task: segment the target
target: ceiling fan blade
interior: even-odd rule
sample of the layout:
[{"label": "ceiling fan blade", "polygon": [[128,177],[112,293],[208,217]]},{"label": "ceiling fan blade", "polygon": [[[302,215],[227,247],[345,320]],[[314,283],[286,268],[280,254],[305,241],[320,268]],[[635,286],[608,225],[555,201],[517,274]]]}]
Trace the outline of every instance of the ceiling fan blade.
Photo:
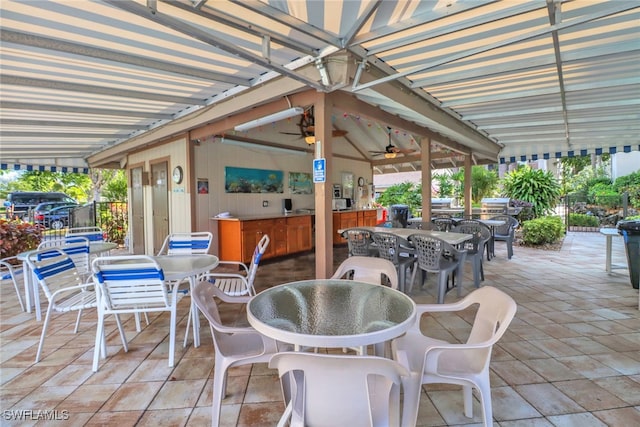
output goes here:
[{"label": "ceiling fan blade", "polygon": [[344,136],[348,134],[348,131],[344,130],[337,130],[337,129],[332,131],[332,136],[335,137],[340,137]]},{"label": "ceiling fan blade", "polygon": [[281,132],[283,131],[280,132],[278,133],[290,135],[295,135],[300,136],[300,133],[298,132]]}]

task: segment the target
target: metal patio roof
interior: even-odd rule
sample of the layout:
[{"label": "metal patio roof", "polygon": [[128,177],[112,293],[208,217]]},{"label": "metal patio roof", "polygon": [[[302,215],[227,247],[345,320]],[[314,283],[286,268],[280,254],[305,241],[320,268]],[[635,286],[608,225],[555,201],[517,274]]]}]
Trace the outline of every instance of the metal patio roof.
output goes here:
[{"label": "metal patio roof", "polygon": [[[28,165],[66,167],[100,166],[100,154],[122,155],[121,150],[164,129],[174,129],[188,121],[190,130],[209,121],[216,107],[219,120],[251,108],[252,92],[271,86],[268,102],[309,89],[342,95],[341,100],[357,99],[357,103],[336,104],[331,113],[332,128],[349,132],[333,145],[345,156],[373,161],[376,173],[421,169],[419,156],[403,156],[387,160],[371,154],[369,150],[384,150],[390,136],[395,146],[419,153],[421,136],[430,136],[437,161],[456,163],[459,152],[471,152],[475,162],[510,161],[640,149],[640,3],[636,0],[590,1],[445,0],[441,1],[192,0],[2,1],[0,5],[0,124],[0,164],[10,169]],[[295,118],[236,137],[296,147],[301,140],[281,133],[296,130]],[[364,105],[383,111],[386,115],[368,114]]]}]

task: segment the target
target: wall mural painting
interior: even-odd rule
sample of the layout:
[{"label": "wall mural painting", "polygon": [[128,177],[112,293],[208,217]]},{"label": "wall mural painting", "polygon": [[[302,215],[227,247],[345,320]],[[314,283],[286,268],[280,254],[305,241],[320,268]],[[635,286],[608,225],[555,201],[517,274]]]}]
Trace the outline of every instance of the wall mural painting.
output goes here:
[{"label": "wall mural painting", "polygon": [[291,194],[313,194],[313,186],[312,175],[311,173],[297,172],[289,172],[289,187]]},{"label": "wall mural painting", "polygon": [[225,193],[284,193],[284,176],[283,171],[233,167],[225,167]]}]

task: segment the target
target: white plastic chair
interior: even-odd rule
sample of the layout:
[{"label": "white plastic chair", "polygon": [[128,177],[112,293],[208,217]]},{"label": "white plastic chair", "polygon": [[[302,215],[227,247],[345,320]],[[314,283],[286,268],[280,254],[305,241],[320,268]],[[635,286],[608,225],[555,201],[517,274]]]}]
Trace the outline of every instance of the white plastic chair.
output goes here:
[{"label": "white plastic chair", "polygon": [[23,312],[26,310],[21,294],[21,289],[24,289],[24,275],[22,266],[22,262],[18,262],[16,255],[11,257],[7,257],[0,260],[0,285],[3,289],[9,282],[11,282],[15,290],[21,308]]},{"label": "white plastic chair", "polygon": [[291,427],[314,426],[322,427],[347,426],[351,427],[368,426],[380,426],[391,427],[400,425],[400,392],[403,376],[408,376],[408,371],[394,360],[372,356],[351,356],[296,352],[274,354],[268,367],[278,369],[283,385],[283,391],[287,407],[277,426],[291,425]]},{"label": "white plastic chair", "polygon": [[92,283],[84,283],[70,256],[59,249],[52,248],[34,252],[28,255],[27,261],[34,277],[48,300],[48,306],[38,347],[35,362],[39,362],[52,311],[63,313],[73,311],[78,311],[74,332],[77,333],[83,310],[97,307],[96,296]]},{"label": "white plastic chair", "polygon": [[[208,280],[223,291],[226,295],[237,297],[250,297],[256,294],[254,286],[254,282],[259,263],[267,248],[270,242],[269,236],[265,234],[258,243],[254,251],[251,262],[249,266],[241,262],[235,261],[220,261],[218,266],[234,266],[241,270],[243,273],[220,272],[213,270],[201,279]],[[247,299],[238,299],[237,302],[247,302]]]},{"label": "white plastic chair", "polygon": [[352,256],[345,259],[338,268],[331,278],[334,279],[340,279],[346,276],[353,280],[376,284],[384,284],[386,279],[392,289],[398,289],[398,277],[395,265],[392,262],[385,259],[362,256]]},{"label": "white plastic chair", "polygon": [[212,416],[212,426],[217,427],[219,424],[221,403],[226,393],[226,382],[227,372],[229,368],[248,364],[268,362],[273,354],[277,353],[278,349],[276,341],[262,335],[250,327],[234,327],[222,325],[215,297],[227,302],[236,302],[210,282],[200,281],[193,291],[192,298],[198,308],[209,321],[215,352],[215,357],[213,383]]},{"label": "white plastic chair", "polygon": [[[417,305],[417,315],[415,323],[406,334],[392,341],[392,350],[395,359],[410,370],[411,375],[404,385],[404,395],[403,424],[412,427],[416,423],[422,384],[438,383],[457,384],[463,387],[465,417],[473,418],[472,388],[477,388],[483,411],[484,426],[492,426],[492,410],[489,368],[492,347],[503,335],[514,316],[517,308],[515,301],[507,294],[493,287],[486,286],[472,292],[463,299],[455,303],[447,304],[427,304]],[[426,313],[462,311],[475,304],[478,305],[470,335],[465,343],[450,343],[425,336],[420,329],[421,316]]]},{"label": "white plastic chair", "polygon": [[98,303],[98,324],[96,336],[93,365],[93,372],[98,371],[99,357],[99,351],[103,358],[106,357],[106,348],[104,328],[105,317],[110,314],[114,314],[122,340],[124,351],[128,351],[126,339],[118,315],[127,313],[134,314],[166,311],[170,313],[170,325],[168,367],[173,367],[175,356],[175,335],[177,312],[177,289],[175,285],[170,292],[169,286],[164,279],[163,271],[153,258],[143,255],[127,255],[123,256],[100,257],[93,260],[92,265]]},{"label": "white plastic chair", "polygon": [[97,242],[104,241],[104,235],[103,231],[100,227],[94,226],[88,226],[86,227],[79,227],[69,228],[66,233],[66,237],[85,237],[91,242]]}]

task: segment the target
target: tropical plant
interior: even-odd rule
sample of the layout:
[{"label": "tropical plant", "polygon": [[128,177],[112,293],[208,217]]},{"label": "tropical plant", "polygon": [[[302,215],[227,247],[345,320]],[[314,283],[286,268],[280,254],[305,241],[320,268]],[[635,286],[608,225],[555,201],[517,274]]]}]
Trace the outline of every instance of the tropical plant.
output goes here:
[{"label": "tropical plant", "polygon": [[376,202],[385,207],[389,207],[395,204],[403,204],[409,206],[409,210],[413,216],[422,205],[422,188],[421,184],[416,185],[410,182],[403,182],[405,183],[396,184],[389,186],[376,200]]},{"label": "tropical plant", "polygon": [[508,197],[529,202],[533,204],[533,212],[536,218],[552,212],[559,200],[561,187],[551,172],[538,169],[533,169],[528,166],[523,166],[505,175],[502,181],[503,189],[503,194]]},{"label": "tropical plant", "polygon": [[629,196],[629,204],[636,209],[640,209],[640,170],[624,176],[617,178],[613,184],[613,188],[619,193],[627,192]]},{"label": "tropical plant", "polygon": [[[483,166],[472,166],[471,179],[472,203],[479,204],[483,198],[493,196],[498,188],[499,178],[495,170],[490,170]],[[457,172],[452,175],[452,180],[458,183],[454,186],[456,196],[463,202],[464,186],[464,168],[460,168]]]},{"label": "tropical plant", "polygon": [[444,174],[436,173],[432,175],[432,180],[438,183],[438,197],[445,198],[454,196],[455,186],[450,174]]}]

